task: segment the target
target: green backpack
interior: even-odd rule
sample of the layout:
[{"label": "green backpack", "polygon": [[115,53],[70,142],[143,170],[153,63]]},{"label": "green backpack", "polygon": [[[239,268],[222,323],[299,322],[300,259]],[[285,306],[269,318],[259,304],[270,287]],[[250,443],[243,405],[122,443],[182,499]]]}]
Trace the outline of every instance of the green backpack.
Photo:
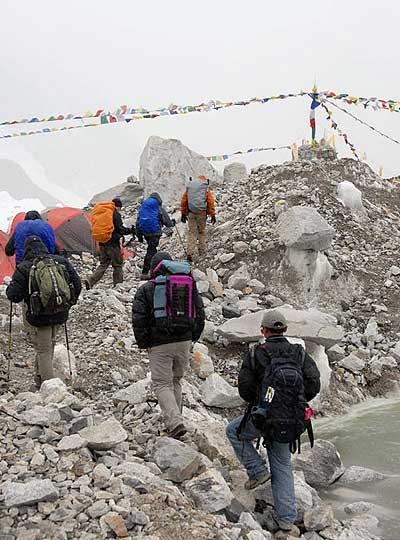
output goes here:
[{"label": "green backpack", "polygon": [[69,275],[66,267],[51,256],[37,257],[33,262],[29,275],[29,304],[30,312],[36,316],[57,314],[68,311],[71,306],[75,304],[76,300],[75,290],[73,285],[70,281]]}]

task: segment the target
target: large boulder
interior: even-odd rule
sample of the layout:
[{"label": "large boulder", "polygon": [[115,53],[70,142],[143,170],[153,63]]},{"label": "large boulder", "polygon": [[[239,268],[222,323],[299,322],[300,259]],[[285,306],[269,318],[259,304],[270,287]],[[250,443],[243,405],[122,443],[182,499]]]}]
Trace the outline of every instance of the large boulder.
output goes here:
[{"label": "large boulder", "polygon": [[346,180],[341,182],[337,186],[337,197],[342,203],[345,207],[353,211],[358,212],[366,213],[362,200],[362,193],[351,181]]},{"label": "large boulder", "polygon": [[[278,310],[284,314],[288,322],[288,330],[287,335],[301,338],[305,340],[319,344],[325,347],[330,347],[342,340],[344,333],[343,328],[337,325],[337,321],[335,317],[317,310],[318,309],[302,310],[296,310],[286,306],[280,306]],[[217,329],[217,333],[231,342],[255,342],[259,340],[261,336],[260,331],[261,321],[266,309],[258,312],[244,315],[226,322]]]},{"label": "large boulder", "polygon": [[201,457],[199,453],[187,444],[168,437],[164,437],[157,440],[155,447],[154,457],[154,461],[163,472],[166,479],[179,483],[191,479],[197,471],[201,463]]},{"label": "large boulder", "polygon": [[242,406],[243,402],[239,395],[237,388],[234,388],[217,373],[212,373],[201,386],[201,399],[204,405],[222,408],[232,408]]},{"label": "large boulder", "polygon": [[120,423],[115,418],[110,418],[100,424],[82,429],[79,434],[82,438],[86,440],[89,448],[95,450],[110,450],[127,439],[128,435]]},{"label": "large boulder", "polygon": [[4,503],[6,507],[31,505],[43,501],[54,501],[58,499],[59,493],[57,489],[49,479],[40,479],[22,483],[11,482],[5,485],[3,491]]},{"label": "large boulder", "polygon": [[338,481],[338,484],[343,485],[353,484],[363,482],[373,482],[384,479],[385,475],[378,471],[371,469],[358,466],[349,466],[345,471]]},{"label": "large boulder", "polygon": [[60,379],[65,382],[75,382],[77,374],[76,359],[74,353],[70,350],[68,354],[68,350],[63,344],[59,343],[55,346],[53,361],[54,376]]},{"label": "large boulder", "polygon": [[237,162],[233,162],[225,166],[223,171],[223,175],[224,183],[230,184],[247,178],[248,176],[247,170],[245,164]]},{"label": "large boulder", "polygon": [[139,178],[141,186],[144,188],[144,195],[147,196],[152,192],[158,192],[165,203],[177,206],[186,187],[189,177],[196,177],[200,175],[206,176],[210,181],[210,185],[220,180],[218,174],[205,157],[192,151],[178,140],[174,139],[166,139],[156,136],[150,136],[140,158],[140,167]]},{"label": "large boulder", "polygon": [[316,489],[322,489],[327,487],[338,479],[344,473],[345,469],[340,456],[334,445],[328,441],[317,439],[312,449],[308,443],[303,445],[301,454],[297,454],[293,457],[292,461],[294,469],[303,472],[307,483]]},{"label": "large boulder", "polygon": [[89,204],[94,205],[100,202],[109,201],[118,196],[121,200],[123,205],[128,205],[134,203],[143,193],[143,189],[142,187],[134,176],[131,176],[127,181],[121,184],[112,187],[92,197]]},{"label": "large boulder", "polygon": [[234,497],[227,484],[220,472],[214,469],[210,469],[194,478],[185,484],[185,488],[197,507],[202,511],[212,513],[218,512],[229,506]]},{"label": "large boulder", "polygon": [[278,216],[277,226],[279,237],[282,243],[288,247],[304,250],[322,251],[329,248],[332,240],[336,232],[314,208],[301,206],[295,206]]}]

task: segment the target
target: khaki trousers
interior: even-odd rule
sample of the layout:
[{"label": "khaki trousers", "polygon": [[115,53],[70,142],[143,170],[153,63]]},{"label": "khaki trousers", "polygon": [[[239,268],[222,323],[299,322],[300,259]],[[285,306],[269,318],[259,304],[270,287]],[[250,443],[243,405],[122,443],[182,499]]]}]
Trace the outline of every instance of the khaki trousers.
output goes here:
[{"label": "khaki trousers", "polygon": [[30,340],[36,352],[35,365],[35,381],[38,388],[42,382],[49,379],[54,378],[53,360],[54,350],[61,325],[36,327],[29,324],[24,315],[24,325],[27,331]]},{"label": "khaki trousers", "polygon": [[123,254],[120,246],[115,246],[99,245],[99,255],[100,265],[95,270],[87,279],[91,288],[101,279],[109,266],[111,264],[113,268],[113,284],[115,285],[123,282]]},{"label": "khaki trousers", "polygon": [[187,248],[189,256],[193,257],[196,249],[197,241],[199,245],[199,254],[201,255],[205,254],[206,246],[206,221],[207,217],[206,215],[189,213],[188,218],[188,241]]},{"label": "khaki trousers", "polygon": [[166,428],[170,431],[183,423],[182,412],[182,393],[181,380],[188,365],[191,343],[191,341],[173,343],[152,347],[149,352],[151,375],[154,391],[157,397],[163,416]]}]

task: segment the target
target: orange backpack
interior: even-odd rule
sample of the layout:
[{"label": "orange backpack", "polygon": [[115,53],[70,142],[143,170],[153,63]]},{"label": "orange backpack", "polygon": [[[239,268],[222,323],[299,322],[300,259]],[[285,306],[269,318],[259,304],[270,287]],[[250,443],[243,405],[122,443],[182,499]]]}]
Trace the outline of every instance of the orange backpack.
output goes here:
[{"label": "orange backpack", "polygon": [[115,209],[115,204],[112,202],[102,202],[97,204],[96,204],[91,213],[91,230],[93,239],[101,243],[106,243],[110,240],[114,230],[113,217]]}]

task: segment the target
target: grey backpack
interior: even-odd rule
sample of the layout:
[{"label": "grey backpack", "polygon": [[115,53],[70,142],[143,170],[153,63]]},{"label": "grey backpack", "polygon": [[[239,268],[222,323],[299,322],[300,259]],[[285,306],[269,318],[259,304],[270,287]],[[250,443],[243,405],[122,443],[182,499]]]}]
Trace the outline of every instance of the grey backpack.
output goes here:
[{"label": "grey backpack", "polygon": [[196,178],[188,182],[187,186],[188,208],[190,213],[198,214],[202,212],[207,210],[207,194],[208,186],[207,182],[199,178]]}]

